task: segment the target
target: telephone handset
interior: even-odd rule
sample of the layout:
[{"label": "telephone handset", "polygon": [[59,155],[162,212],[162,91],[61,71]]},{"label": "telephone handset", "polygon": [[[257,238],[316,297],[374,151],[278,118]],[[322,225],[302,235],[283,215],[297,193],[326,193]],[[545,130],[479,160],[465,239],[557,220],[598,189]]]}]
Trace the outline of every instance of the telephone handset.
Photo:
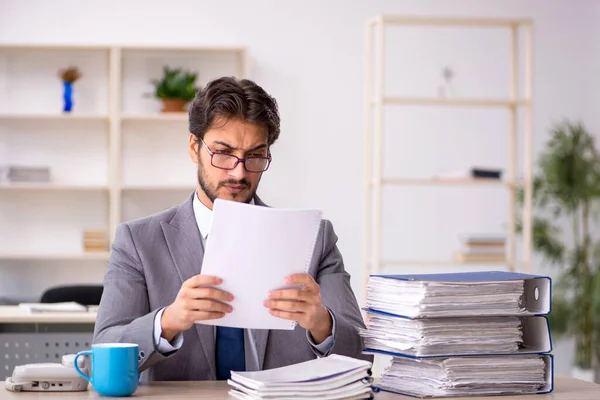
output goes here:
[{"label": "telephone handset", "polygon": [[[12,377],[8,377],[5,382],[6,389],[13,392],[28,391],[85,391],[88,387],[88,382],[79,375],[74,367],[74,355],[66,355],[61,358],[61,363],[33,363],[15,367]],[[83,357],[78,360],[78,366],[84,373],[88,373]]]}]

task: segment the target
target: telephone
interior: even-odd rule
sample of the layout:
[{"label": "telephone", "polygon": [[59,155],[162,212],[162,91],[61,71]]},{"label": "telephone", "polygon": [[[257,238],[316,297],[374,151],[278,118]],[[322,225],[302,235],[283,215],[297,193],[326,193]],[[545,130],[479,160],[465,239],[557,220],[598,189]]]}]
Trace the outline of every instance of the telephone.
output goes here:
[{"label": "telephone", "polygon": [[[85,391],[88,387],[88,382],[77,373],[74,367],[74,354],[62,356],[61,363],[33,363],[15,367],[12,377],[8,377],[5,382],[6,389],[13,392],[28,391]],[[85,365],[85,360],[83,357],[78,360],[78,366],[84,374],[89,374],[88,368]]]}]

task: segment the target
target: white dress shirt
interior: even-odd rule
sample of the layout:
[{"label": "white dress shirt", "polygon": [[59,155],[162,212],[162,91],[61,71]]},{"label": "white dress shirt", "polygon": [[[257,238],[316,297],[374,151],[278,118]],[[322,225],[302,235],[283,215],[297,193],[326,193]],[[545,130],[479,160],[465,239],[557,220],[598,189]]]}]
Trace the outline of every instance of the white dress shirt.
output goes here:
[{"label": "white dress shirt", "polygon": [[[156,315],[154,322],[154,340],[158,351],[163,354],[169,353],[178,350],[183,345],[183,336],[181,332],[176,335],[171,342],[161,337],[162,333],[161,322],[162,314],[165,308],[162,308]],[[201,203],[196,194],[193,199],[193,209],[198,227],[200,232],[203,246],[205,246],[207,238],[210,232],[212,223],[212,210]],[[335,333],[336,325],[334,314],[329,311],[332,319],[332,335],[327,338],[320,344],[315,344],[313,339],[307,330],[307,340],[322,357],[328,355],[333,345],[333,338]],[[250,351],[251,354],[256,355],[256,351]],[[250,204],[255,204],[253,199]]]}]

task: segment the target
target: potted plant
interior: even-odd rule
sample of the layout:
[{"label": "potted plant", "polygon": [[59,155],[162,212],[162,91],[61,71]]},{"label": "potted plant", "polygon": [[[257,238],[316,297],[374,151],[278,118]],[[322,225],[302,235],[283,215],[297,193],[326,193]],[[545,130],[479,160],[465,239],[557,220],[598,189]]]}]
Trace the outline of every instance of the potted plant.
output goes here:
[{"label": "potted plant", "polygon": [[166,65],[163,69],[163,77],[159,80],[155,79],[151,81],[155,87],[154,96],[162,101],[163,106],[161,112],[183,112],[187,103],[193,99],[198,89],[196,85],[197,74],[185,71],[180,68],[170,68]]},{"label": "potted plant", "polygon": [[553,127],[550,138],[539,158],[533,184],[533,194],[534,214],[532,223],[534,251],[540,254],[543,261],[558,268],[558,275],[553,284],[552,309],[549,320],[553,338],[570,337],[575,340],[573,376],[582,379],[599,382],[600,374],[595,372],[600,368],[600,241],[596,233],[598,206],[600,202],[600,156],[593,137],[582,124],[565,121]]},{"label": "potted plant", "polygon": [[63,83],[63,112],[72,112],[73,102],[72,98],[73,90],[73,85],[77,80],[81,78],[81,74],[78,68],[72,66],[65,69],[60,70],[59,75]]}]

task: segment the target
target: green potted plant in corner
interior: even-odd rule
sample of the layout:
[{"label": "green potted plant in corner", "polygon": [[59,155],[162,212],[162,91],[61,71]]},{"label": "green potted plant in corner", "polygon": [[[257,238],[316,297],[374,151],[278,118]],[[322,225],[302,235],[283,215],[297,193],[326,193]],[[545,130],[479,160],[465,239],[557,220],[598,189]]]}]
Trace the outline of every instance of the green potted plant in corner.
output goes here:
[{"label": "green potted plant in corner", "polygon": [[161,79],[154,79],[151,81],[155,89],[153,95],[162,101],[163,106],[161,112],[181,112],[185,111],[186,104],[193,99],[198,89],[196,85],[197,74],[191,72],[185,71],[180,68],[171,68],[166,65],[163,69],[163,75]]},{"label": "green potted plant in corner", "polygon": [[[552,310],[549,319],[553,339],[564,337],[573,338],[575,342],[572,376],[577,378],[600,382],[600,275],[600,241],[597,232],[600,197],[600,156],[593,137],[582,124],[565,121],[554,126],[551,131],[551,136],[539,158],[533,184],[533,248],[541,257],[543,262],[558,268],[558,274],[553,283]],[[522,202],[522,191],[519,198]]]}]

